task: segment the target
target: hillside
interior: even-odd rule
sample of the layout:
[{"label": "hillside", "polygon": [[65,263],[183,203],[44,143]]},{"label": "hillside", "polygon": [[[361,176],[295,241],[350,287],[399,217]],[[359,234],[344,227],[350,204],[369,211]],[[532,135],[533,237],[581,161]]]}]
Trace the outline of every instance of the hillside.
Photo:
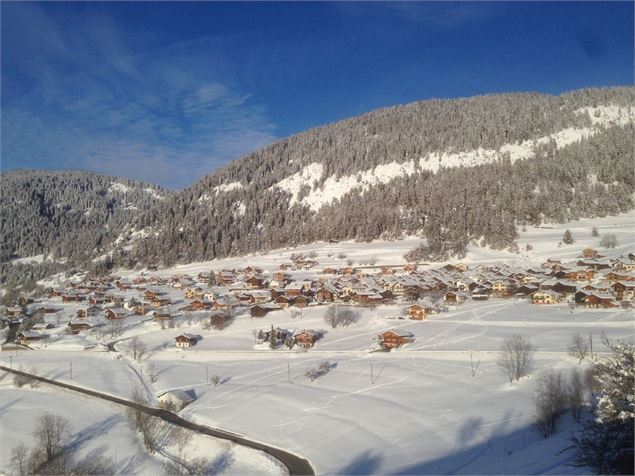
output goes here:
[{"label": "hillside", "polygon": [[45,260],[66,262],[71,265],[85,262],[102,252],[104,247],[117,237],[121,228],[136,217],[142,211],[170,197],[170,192],[151,184],[87,172],[63,171],[16,170],[2,174],[0,221],[2,229],[1,260],[4,264],[3,275],[4,279],[12,267],[7,261],[14,259],[13,265],[28,262],[34,256],[36,262]]},{"label": "hillside", "polygon": [[[14,171],[2,174],[2,254],[4,283],[8,274],[31,275],[33,270],[6,266],[7,260],[34,256],[73,265],[93,261],[105,269],[141,265],[172,265],[324,240],[354,240],[395,239],[409,234],[427,238],[428,247],[421,250],[421,259],[440,260],[463,255],[469,243],[502,249],[515,246],[518,226],[619,214],[632,209],[635,171],[634,150],[635,88],[586,89],[557,96],[533,93],[503,94],[451,100],[429,100],[379,110],[289,137],[232,162],[184,190],[173,193],[145,183],[85,172]],[[32,278],[45,276],[42,265]]]},{"label": "hillside", "polygon": [[635,172],[632,159],[635,91],[632,87],[580,90],[558,96],[531,93],[491,95],[464,99],[423,101],[376,111],[290,137],[233,162],[143,214],[128,231],[150,236],[138,245],[135,256],[142,262],[168,265],[322,240],[395,238],[407,234],[423,234],[431,245],[428,258],[439,259],[462,253],[470,240],[504,249],[514,243],[517,225],[567,221],[578,218],[620,213],[632,209]]}]

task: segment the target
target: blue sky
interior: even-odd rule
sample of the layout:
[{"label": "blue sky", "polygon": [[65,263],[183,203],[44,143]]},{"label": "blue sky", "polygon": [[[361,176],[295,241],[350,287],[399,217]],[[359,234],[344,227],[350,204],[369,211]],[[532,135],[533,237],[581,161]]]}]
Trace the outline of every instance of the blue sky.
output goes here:
[{"label": "blue sky", "polygon": [[533,91],[555,93],[584,87],[633,84],[633,2],[533,2],[279,3],[141,2],[1,3],[2,24],[2,170],[25,168],[83,169],[136,178],[179,189],[249,151],[294,133],[381,107],[435,97],[457,97],[496,92]]}]

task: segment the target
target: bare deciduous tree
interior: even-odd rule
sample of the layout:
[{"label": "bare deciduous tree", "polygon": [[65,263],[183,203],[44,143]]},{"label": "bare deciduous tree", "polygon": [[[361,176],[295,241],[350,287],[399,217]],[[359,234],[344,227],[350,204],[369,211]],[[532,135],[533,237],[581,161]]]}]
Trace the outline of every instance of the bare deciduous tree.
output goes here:
[{"label": "bare deciduous tree", "polygon": [[341,307],[336,305],[329,307],[324,316],[324,319],[327,324],[331,325],[332,328],[348,326],[358,321],[361,317],[359,313],[352,309],[347,307]]},{"label": "bare deciduous tree", "polygon": [[[20,388],[26,385],[30,382],[30,377],[27,375],[18,374],[14,374],[13,378],[13,382],[16,387]],[[24,371],[21,365],[18,369],[21,373],[22,372]]]},{"label": "bare deciduous tree", "polygon": [[589,352],[589,344],[587,340],[578,333],[577,333],[571,337],[568,347],[568,351],[569,355],[578,359],[580,365]]},{"label": "bare deciduous tree", "polygon": [[174,426],[170,432],[170,436],[172,440],[176,444],[179,454],[182,454],[185,448],[189,442],[192,438],[192,432],[187,430],[184,428]]},{"label": "bare deciduous tree", "polygon": [[581,414],[584,404],[584,378],[582,373],[577,369],[573,369],[570,374],[569,381],[569,386],[568,401],[574,421],[579,421]]},{"label": "bare deciduous tree", "polygon": [[531,368],[533,361],[533,347],[528,339],[522,336],[514,334],[505,338],[497,362],[498,367],[507,375],[510,381],[519,380],[528,374]]},{"label": "bare deciduous tree", "polygon": [[11,453],[10,462],[11,466],[16,472],[20,476],[24,476],[32,472],[30,469],[29,458],[29,451],[24,443],[21,442],[12,448]]},{"label": "bare deciduous tree", "polygon": [[70,437],[70,423],[64,417],[47,412],[38,419],[34,435],[37,442],[37,446],[45,451],[47,460],[53,459],[66,445]]},{"label": "bare deciduous tree", "polygon": [[131,340],[130,347],[130,351],[132,352],[133,360],[140,362],[145,354],[147,349],[146,345],[136,336]]},{"label": "bare deciduous tree", "polygon": [[219,385],[221,381],[221,377],[218,375],[214,375],[210,378],[210,382],[214,384],[215,387]]},{"label": "bare deciduous tree", "polygon": [[533,421],[533,426],[543,437],[547,438],[555,433],[558,419],[563,412],[567,401],[568,393],[566,383],[564,383],[561,374],[556,371],[551,370],[539,376],[537,390],[534,399],[534,403],[535,407]]},{"label": "bare deciduous tree", "polygon": [[150,362],[147,367],[146,370],[147,370],[147,374],[151,382],[151,383],[155,383],[158,379],[158,374],[155,363],[154,362]]}]

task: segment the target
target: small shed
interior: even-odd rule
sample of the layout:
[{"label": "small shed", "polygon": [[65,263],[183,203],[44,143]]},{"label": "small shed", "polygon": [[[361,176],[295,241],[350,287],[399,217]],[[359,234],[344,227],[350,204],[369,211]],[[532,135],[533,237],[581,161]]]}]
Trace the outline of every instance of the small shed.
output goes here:
[{"label": "small shed", "polygon": [[195,400],[188,393],[182,390],[176,390],[170,390],[160,394],[157,396],[157,400],[164,406],[168,408],[173,408],[177,411],[179,411],[189,404]]}]

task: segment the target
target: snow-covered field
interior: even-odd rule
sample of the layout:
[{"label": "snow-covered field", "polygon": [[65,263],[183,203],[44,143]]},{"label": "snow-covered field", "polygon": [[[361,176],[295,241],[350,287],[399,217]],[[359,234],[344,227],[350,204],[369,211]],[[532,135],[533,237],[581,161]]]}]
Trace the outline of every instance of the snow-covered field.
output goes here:
[{"label": "snow-covered field", "polygon": [[[579,474],[585,471],[566,465],[572,454],[560,451],[569,446],[570,421],[563,418],[558,434],[547,441],[531,429],[532,401],[538,373],[549,368],[568,372],[579,364],[565,352],[572,334],[592,336],[596,353],[603,351],[599,336],[604,332],[610,339],[635,339],[635,317],[631,309],[571,311],[568,305],[534,306],[523,300],[494,299],[484,302],[470,301],[421,322],[404,319],[404,303],[359,309],[360,320],[349,327],[331,329],[323,320],[328,305],[310,306],[296,316],[286,310],[274,311],[257,320],[242,312],[226,330],[206,330],[195,320],[180,319],[180,327],[164,329],[146,318],[133,318],[123,334],[116,338],[118,352],[108,352],[98,345],[94,350],[82,350],[95,341],[94,335],[56,336],[38,350],[0,353],[0,363],[36,369],[38,374],[125,397],[138,385],[152,398],[166,390],[183,389],[197,397],[180,415],[197,422],[214,425],[307,457],[319,474]],[[50,410],[68,417],[85,454],[99,447],[106,457],[117,458],[120,473],[151,474],[161,470],[161,456],[144,454],[139,436],[131,429],[118,406],[42,386],[35,390],[16,389],[7,375],[0,380],[0,470],[9,471],[10,448],[20,441],[28,442],[39,413]],[[586,246],[598,247],[599,238],[590,236],[594,225],[601,235],[614,232],[619,243],[612,256],[635,251],[633,228],[635,213],[618,216],[519,231],[519,253],[470,247],[465,263],[536,265],[552,255],[571,260]],[[404,264],[403,254],[421,242],[416,237],[394,242],[315,244],[258,255],[185,265],[152,273],[160,276],[256,266],[270,274],[293,253],[314,251],[321,266],[342,266],[349,258],[356,264],[374,257],[378,265]],[[503,339],[513,333],[527,337],[536,348],[535,363],[530,376],[511,385],[494,362]],[[273,326],[288,329],[324,330],[324,336],[310,351],[271,349],[255,342],[254,332]],[[232,463],[223,472],[238,474],[280,474],[280,468],[263,453],[232,446]],[[414,333],[415,341],[393,352],[374,352],[378,333],[395,327]],[[227,450],[227,443],[198,435],[192,452],[213,457]],[[127,348],[135,335],[148,347],[148,353],[141,365],[133,361]],[[174,348],[174,337],[184,332],[200,336],[199,344],[186,350]],[[328,360],[331,371],[311,382],[305,372]],[[55,319],[68,319],[75,311],[76,305],[68,303]],[[567,228],[572,232],[576,244],[557,246]],[[170,290],[177,307],[183,305],[182,291]],[[296,280],[315,271],[291,271]],[[156,382],[149,379],[149,367],[156,368]],[[124,271],[118,274],[128,278],[139,273]],[[139,295],[134,291],[125,291],[125,296]],[[217,375],[220,384],[209,383]],[[524,252],[527,243],[534,249]]]},{"label": "snow-covered field", "polygon": [[[358,324],[343,329],[327,329],[321,317],[325,307],[306,310],[301,318],[291,319],[287,311],[277,311],[255,321],[243,316],[225,331],[204,331],[198,327],[160,330],[155,326],[135,329],[152,350],[144,365],[133,363],[125,355],[125,342],[118,343],[121,353],[44,350],[12,354],[12,364],[36,369],[39,374],[126,397],[141,381],[150,395],[175,388],[195,392],[196,400],[181,413],[194,421],[220,427],[296,452],[310,459],[319,474],[404,473],[408,474],[459,473],[576,474],[581,470],[566,467],[567,455],[556,454],[567,445],[568,422],[563,423],[557,439],[545,441],[529,427],[536,373],[553,368],[566,371],[578,365],[565,351],[571,334],[593,335],[597,351],[602,348],[598,337],[603,330],[611,338],[634,338],[632,311],[569,311],[568,307],[538,307],[520,301],[491,301],[486,303],[471,302],[427,321],[412,321],[390,318],[400,314],[397,306],[365,310]],[[0,390],[3,401],[12,405],[3,415],[2,467],[8,467],[8,449],[20,434],[25,440],[37,414],[47,408],[70,416],[77,429],[101,428],[102,433],[117,432],[113,442],[136,437],[116,408],[43,387],[35,392],[13,389],[6,377]],[[536,348],[536,362],[531,377],[510,385],[496,366],[495,359],[503,337],[516,333],[529,338]],[[329,333],[309,351],[270,350],[254,343],[252,329],[273,326],[323,328]],[[415,342],[391,353],[368,353],[378,332],[391,327],[405,328],[416,336]],[[179,351],[171,345],[174,336],[187,330],[204,336],[195,348]],[[333,370],[313,382],[304,377],[305,371],[329,360]],[[149,473],[156,467],[151,457],[142,457],[133,472]],[[254,473],[255,464],[266,465],[267,461],[252,454],[241,470]],[[153,361],[159,377],[154,384],[143,373]],[[109,446],[108,455],[115,451],[104,433],[91,444]],[[69,398],[80,401],[70,413],[65,409]],[[215,374],[222,378],[219,386],[207,383]],[[208,446],[217,450],[219,443],[209,438]],[[10,357],[5,351],[0,357],[6,365]],[[26,428],[23,419],[26,411],[30,421]],[[473,378],[470,358],[477,367]],[[90,418],[81,417],[95,406]]]}]

